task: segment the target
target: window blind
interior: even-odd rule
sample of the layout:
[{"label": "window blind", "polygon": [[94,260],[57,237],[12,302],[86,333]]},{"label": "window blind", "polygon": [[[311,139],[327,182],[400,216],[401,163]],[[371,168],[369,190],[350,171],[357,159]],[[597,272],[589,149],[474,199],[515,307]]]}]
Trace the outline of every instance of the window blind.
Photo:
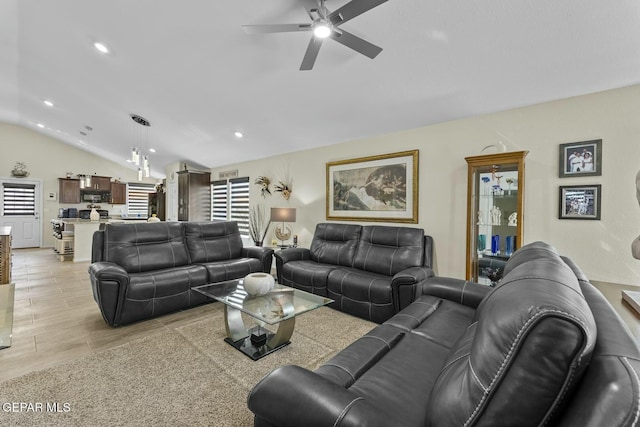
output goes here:
[{"label": "window blind", "polygon": [[8,216],[35,216],[36,211],[35,190],[35,184],[3,183],[3,215]]},{"label": "window blind", "polygon": [[127,212],[129,217],[138,217],[147,218],[149,215],[149,194],[155,192],[155,185],[135,182],[133,183],[127,183]]},{"label": "window blind", "polygon": [[247,237],[249,236],[249,194],[250,190],[249,177],[243,177],[224,180],[213,181],[211,184],[211,198],[212,202],[211,209],[212,215],[211,220],[227,220],[236,221],[241,235]]}]

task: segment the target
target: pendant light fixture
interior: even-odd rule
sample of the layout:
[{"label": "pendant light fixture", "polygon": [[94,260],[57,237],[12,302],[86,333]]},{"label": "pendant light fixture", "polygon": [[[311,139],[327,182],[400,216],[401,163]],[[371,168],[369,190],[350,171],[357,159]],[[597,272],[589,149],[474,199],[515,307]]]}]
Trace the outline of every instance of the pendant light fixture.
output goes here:
[{"label": "pendant light fixture", "polygon": [[143,177],[150,177],[150,169],[149,154],[141,154],[140,146],[149,151],[147,146],[148,134],[148,129],[150,126],[150,122],[143,117],[136,114],[130,114],[131,119],[136,123],[144,127],[144,135],[139,127],[135,127],[134,134],[135,144],[132,149],[132,161],[136,166],[140,166],[142,162],[142,167],[138,167],[138,181],[142,181]]}]

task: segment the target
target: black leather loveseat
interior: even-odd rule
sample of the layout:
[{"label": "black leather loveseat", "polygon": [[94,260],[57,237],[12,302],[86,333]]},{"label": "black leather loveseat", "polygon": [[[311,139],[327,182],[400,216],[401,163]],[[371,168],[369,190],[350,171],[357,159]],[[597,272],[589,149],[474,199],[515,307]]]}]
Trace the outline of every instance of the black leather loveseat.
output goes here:
[{"label": "black leather loveseat", "polygon": [[89,271],[94,297],[106,322],[113,327],[204,303],[209,301],[205,296],[191,289],[195,286],[239,278],[253,272],[270,272],[273,250],[268,248],[254,247],[244,248],[236,222],[166,222],[131,224],[110,224],[93,235],[92,260]]},{"label": "black leather loveseat", "polygon": [[640,350],[613,308],[571,260],[559,256],[553,248],[537,241],[518,250],[507,263],[504,276],[495,288],[456,279],[433,277],[421,282],[421,296],[405,309],[352,344],[314,372],[290,365],[276,369],[255,386],[249,396],[248,405],[255,415],[255,426],[470,426],[573,426],[577,427],[636,426],[640,417]]},{"label": "black leather loveseat", "polygon": [[275,253],[278,278],[279,283],[333,299],[331,307],[380,324],[414,299],[413,287],[417,282],[433,275],[432,267],[433,239],[425,235],[422,229],[406,227],[372,226],[332,223],[319,223],[316,228],[310,248],[291,248]]}]

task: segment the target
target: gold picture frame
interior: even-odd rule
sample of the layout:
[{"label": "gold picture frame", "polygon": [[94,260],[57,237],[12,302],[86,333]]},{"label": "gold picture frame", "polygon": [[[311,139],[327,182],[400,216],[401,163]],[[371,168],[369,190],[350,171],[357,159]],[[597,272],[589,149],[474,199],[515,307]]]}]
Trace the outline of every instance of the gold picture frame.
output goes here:
[{"label": "gold picture frame", "polygon": [[418,149],[401,152],[330,162],[326,166],[326,219],[332,220],[414,223],[418,222]]}]

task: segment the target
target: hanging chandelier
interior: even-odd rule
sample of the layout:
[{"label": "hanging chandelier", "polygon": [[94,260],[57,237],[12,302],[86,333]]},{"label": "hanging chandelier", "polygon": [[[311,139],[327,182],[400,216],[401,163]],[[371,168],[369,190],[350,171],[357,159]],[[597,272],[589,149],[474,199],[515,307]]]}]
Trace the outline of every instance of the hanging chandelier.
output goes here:
[{"label": "hanging chandelier", "polygon": [[[131,162],[138,166],[137,176],[138,181],[142,181],[143,177],[150,177],[150,169],[149,154],[141,154],[140,146],[144,148],[144,150],[149,151],[147,144],[148,138],[148,129],[150,126],[150,122],[143,117],[136,114],[130,114],[131,119],[136,123],[144,127],[144,134],[140,128],[135,127],[134,134],[134,146],[132,147],[131,158]],[[142,161],[142,168],[140,166]]]}]

